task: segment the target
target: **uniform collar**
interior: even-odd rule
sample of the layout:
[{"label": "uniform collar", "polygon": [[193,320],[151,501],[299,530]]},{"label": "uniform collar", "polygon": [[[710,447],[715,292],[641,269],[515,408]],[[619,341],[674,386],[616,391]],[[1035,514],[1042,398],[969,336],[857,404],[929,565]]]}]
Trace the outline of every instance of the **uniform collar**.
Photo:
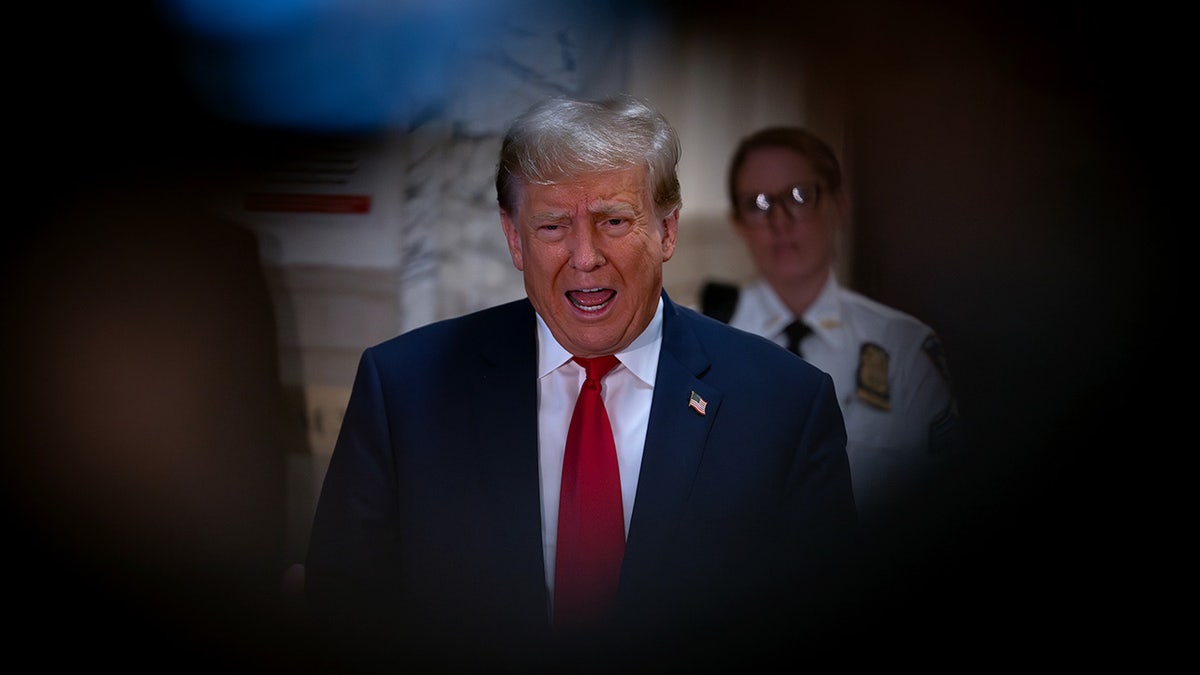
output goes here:
[{"label": "uniform collar", "polygon": [[832,270],[827,281],[816,299],[804,314],[803,319],[812,329],[815,335],[819,336],[824,340],[832,340],[832,335],[843,326],[842,306],[838,298],[839,285]]},{"label": "uniform collar", "polygon": [[[805,321],[817,336],[824,340],[832,340],[832,333],[843,326],[842,310],[838,297],[839,285],[832,270],[820,293],[801,318]],[[781,334],[786,326],[796,318],[790,311],[765,279],[759,278],[747,290],[747,300],[758,303],[762,318],[761,328],[764,335],[771,336]]]}]

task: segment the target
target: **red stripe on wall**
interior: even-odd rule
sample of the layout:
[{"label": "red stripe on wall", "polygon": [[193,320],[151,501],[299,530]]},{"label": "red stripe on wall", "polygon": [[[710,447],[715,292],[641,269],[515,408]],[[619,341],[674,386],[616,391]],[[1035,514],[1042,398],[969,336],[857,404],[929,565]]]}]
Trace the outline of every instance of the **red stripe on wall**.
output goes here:
[{"label": "red stripe on wall", "polygon": [[350,213],[369,213],[371,206],[371,197],[367,195],[305,194],[289,193],[249,193],[245,196],[244,207],[247,211],[264,212]]}]

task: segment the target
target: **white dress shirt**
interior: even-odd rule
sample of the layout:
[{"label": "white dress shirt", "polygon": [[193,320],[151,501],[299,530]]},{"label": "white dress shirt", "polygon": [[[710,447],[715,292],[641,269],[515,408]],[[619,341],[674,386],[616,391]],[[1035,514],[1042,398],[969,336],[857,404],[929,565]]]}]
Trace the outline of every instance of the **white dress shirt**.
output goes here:
[{"label": "white dress shirt", "polygon": [[[547,588],[553,596],[560,486],[566,439],[574,407],[585,378],[585,370],[572,360],[572,355],[557,342],[539,314],[538,319],[538,426],[543,545]],[[610,371],[602,380],[602,395],[612,428],[618,459],[626,536],[629,528],[638,481],[661,344],[663,303],[661,297],[656,312],[648,327],[624,350],[616,354],[621,363]]]},{"label": "white dress shirt", "polygon": [[[854,492],[860,515],[869,520],[887,508],[889,499],[928,476],[946,458],[940,440],[956,414],[952,386],[935,332],[918,319],[840,286],[832,273],[822,292],[802,317],[814,332],[800,343],[804,359],[831,375],[845,419]],[[784,328],[794,317],[764,279],[743,288],[729,323],[735,327],[767,337],[785,346]],[[863,344],[877,345],[886,355],[887,407],[882,407],[877,399],[861,396],[858,378]]]}]

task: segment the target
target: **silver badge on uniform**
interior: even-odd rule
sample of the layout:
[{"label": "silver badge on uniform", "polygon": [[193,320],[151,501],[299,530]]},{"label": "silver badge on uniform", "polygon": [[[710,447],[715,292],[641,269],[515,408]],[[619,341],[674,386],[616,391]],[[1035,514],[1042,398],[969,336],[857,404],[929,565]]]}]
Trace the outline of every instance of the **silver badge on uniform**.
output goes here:
[{"label": "silver badge on uniform", "polygon": [[890,411],[888,372],[889,364],[889,356],[883,348],[876,344],[867,342],[862,345],[857,373],[857,381],[856,396],[861,400],[875,407],[885,411]]}]

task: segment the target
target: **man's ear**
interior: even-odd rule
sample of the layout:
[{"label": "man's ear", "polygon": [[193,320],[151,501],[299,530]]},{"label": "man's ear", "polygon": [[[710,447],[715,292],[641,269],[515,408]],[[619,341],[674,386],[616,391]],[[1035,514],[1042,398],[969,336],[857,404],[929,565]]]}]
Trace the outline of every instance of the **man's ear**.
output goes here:
[{"label": "man's ear", "polygon": [[524,267],[519,227],[507,210],[501,208],[500,211],[501,222],[512,261],[517,270],[522,271]]},{"label": "man's ear", "polygon": [[678,231],[678,223],[680,211],[680,207],[676,207],[666,216],[661,219],[660,224],[662,243],[663,262],[669,261],[673,256],[676,244]]}]

